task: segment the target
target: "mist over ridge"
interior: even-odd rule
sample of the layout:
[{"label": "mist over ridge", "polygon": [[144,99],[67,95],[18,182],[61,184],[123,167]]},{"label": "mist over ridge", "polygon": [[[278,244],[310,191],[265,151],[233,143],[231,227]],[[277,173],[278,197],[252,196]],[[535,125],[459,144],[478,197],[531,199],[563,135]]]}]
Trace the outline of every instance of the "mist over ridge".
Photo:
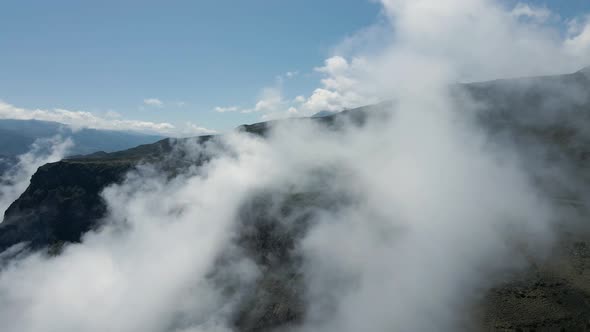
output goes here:
[{"label": "mist over ridge", "polygon": [[[588,281],[588,162],[590,158],[590,77],[585,73],[590,49],[585,43],[588,27],[582,24],[565,35],[558,35],[547,16],[534,7],[507,7],[503,2],[487,0],[381,0],[384,23],[350,38],[347,50],[376,33],[389,35],[386,44],[330,57],[318,70],[325,75],[321,86],[296,110],[289,108],[287,114],[312,115],[318,104],[328,113],[246,125],[226,134],[164,140],[122,151],[61,159],[70,143],[56,141],[43,167],[33,150],[22,177],[30,184],[19,198],[8,204],[0,229],[0,318],[6,331],[176,331],[455,331],[582,330],[588,328],[590,288]],[[282,111],[271,110],[271,118]]]}]

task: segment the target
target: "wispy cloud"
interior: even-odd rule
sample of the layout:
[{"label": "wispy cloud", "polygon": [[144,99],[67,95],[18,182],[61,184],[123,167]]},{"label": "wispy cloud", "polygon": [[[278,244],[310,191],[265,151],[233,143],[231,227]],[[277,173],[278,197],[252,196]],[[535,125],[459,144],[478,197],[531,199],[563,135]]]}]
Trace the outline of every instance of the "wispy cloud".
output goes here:
[{"label": "wispy cloud", "polygon": [[230,112],[236,112],[240,111],[240,108],[236,106],[233,106],[225,107],[218,106],[214,108],[215,112],[223,113]]},{"label": "wispy cloud", "polygon": [[299,71],[288,71],[284,73],[276,76],[276,82],[280,85],[281,83],[282,85],[284,81],[287,80],[293,79],[299,75]]},{"label": "wispy cloud", "polygon": [[182,137],[183,136],[189,136],[210,135],[216,134],[219,132],[218,131],[210,129],[203,127],[191,122],[186,122],[183,128],[179,131]]},{"label": "wispy cloud", "polygon": [[73,127],[74,129],[85,128],[89,128],[109,130],[126,130],[153,133],[168,136],[176,136],[202,134],[208,134],[216,131],[202,127],[198,130],[188,130],[185,128],[178,128],[171,123],[163,122],[156,122],[124,119],[120,114],[114,111],[108,111],[104,117],[89,112],[81,111],[73,111],[62,109],[30,109],[20,108],[2,101],[0,101],[0,119],[38,120],[58,122]]},{"label": "wispy cloud", "polygon": [[143,100],[144,105],[150,106],[153,107],[163,107],[164,105],[164,104],[160,99],[154,98],[148,98]]},{"label": "wispy cloud", "polygon": [[590,51],[590,14],[585,16],[576,18],[571,20],[567,22],[568,28],[568,38],[565,43],[565,46],[570,53],[576,55],[587,55]]},{"label": "wispy cloud", "polygon": [[[309,97],[301,95],[291,98],[286,98],[283,94],[282,82],[280,81],[275,86],[263,88],[255,105],[248,108],[242,108],[235,106],[214,108],[218,112],[261,113],[261,120],[266,120],[300,116],[310,116],[321,111],[336,111],[378,102],[377,98],[372,97],[367,93],[360,93],[363,89],[356,75],[365,71],[366,63],[362,58],[355,58],[350,61],[341,56],[334,56],[325,60],[324,65],[313,69],[323,77],[320,82],[322,86],[315,89]],[[297,75],[295,71],[291,75]]]},{"label": "wispy cloud", "polygon": [[32,145],[30,151],[19,156],[16,164],[0,176],[0,223],[4,213],[11,203],[15,201],[25,190],[28,186],[31,178],[38,168],[44,164],[57,161],[63,158],[74,143],[68,138],[64,139],[61,137],[57,136],[52,138],[37,139]]},{"label": "wispy cloud", "polygon": [[518,3],[515,7],[511,12],[511,15],[518,18],[527,18],[541,23],[546,21],[555,15],[546,7],[538,7],[525,3]]},{"label": "wispy cloud", "polygon": [[292,101],[286,100],[283,96],[282,90],[280,86],[262,88],[259,97],[255,105],[249,108],[242,108],[237,106],[219,107],[221,106],[215,107],[215,111],[220,113],[237,112],[246,114],[249,113],[260,113],[263,120],[266,120],[270,118],[275,118],[284,117],[286,116],[277,116],[285,111],[291,115],[297,113],[297,110],[291,106]]}]

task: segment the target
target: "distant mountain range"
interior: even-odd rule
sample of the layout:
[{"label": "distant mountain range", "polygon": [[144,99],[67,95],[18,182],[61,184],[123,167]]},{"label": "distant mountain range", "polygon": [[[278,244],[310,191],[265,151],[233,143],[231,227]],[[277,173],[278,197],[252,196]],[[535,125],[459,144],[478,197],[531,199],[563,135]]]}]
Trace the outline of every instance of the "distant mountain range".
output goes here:
[{"label": "distant mountain range", "polygon": [[13,157],[27,152],[30,148],[30,146],[36,139],[52,137],[59,134],[64,137],[70,137],[75,143],[74,147],[70,150],[69,154],[74,155],[89,154],[99,151],[110,152],[127,149],[138,145],[155,142],[162,139],[162,136],[150,135],[125,131],[99,130],[86,128],[75,130],[68,126],[60,123],[34,120],[22,120],[2,119],[0,122],[0,157]]}]

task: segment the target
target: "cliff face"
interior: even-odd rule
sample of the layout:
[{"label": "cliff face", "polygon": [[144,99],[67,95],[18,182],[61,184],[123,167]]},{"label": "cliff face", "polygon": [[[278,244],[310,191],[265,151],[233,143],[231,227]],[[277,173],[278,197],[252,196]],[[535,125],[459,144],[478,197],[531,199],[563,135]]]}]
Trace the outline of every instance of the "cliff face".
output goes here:
[{"label": "cliff face", "polygon": [[[173,140],[164,140],[159,142],[116,153],[97,153],[45,165],[33,176],[30,186],[5,212],[5,220],[0,226],[0,251],[21,242],[28,242],[31,248],[37,249],[62,243],[79,241],[85,232],[97,226],[107,210],[99,195],[106,186],[122,180],[125,174],[141,161],[159,161],[173,150]],[[528,155],[540,147],[549,151],[549,158],[572,174],[584,188],[590,176],[587,169],[590,152],[590,138],[585,131],[590,123],[590,80],[582,72],[564,76],[489,82],[462,86],[460,93],[473,97],[483,110],[479,115],[482,124],[493,136],[497,133],[513,136],[523,154]],[[293,195],[273,203],[269,193],[260,193],[244,204],[240,214],[241,231],[236,234],[236,244],[266,271],[249,295],[241,300],[243,309],[235,314],[235,327],[242,331],[263,331],[300,321],[306,314],[300,295],[303,280],[297,269],[302,260],[291,250],[304,235],[309,217],[315,209],[333,205],[333,198],[314,192]],[[481,307],[474,309],[474,315],[480,317],[484,330],[558,330],[564,328],[579,331],[590,329],[590,237],[585,227],[575,227],[576,233],[569,228],[558,231],[561,236],[559,250],[546,261],[532,262],[529,270],[514,276],[482,297]],[[579,210],[580,219],[587,220],[583,192],[561,192],[531,163],[531,172],[538,172],[540,184]],[[363,125],[369,110],[362,108],[311,120],[291,120],[296,121],[315,121],[336,129],[341,118],[351,118],[353,123]],[[265,137],[272,122],[242,126],[238,129]],[[274,221],[267,209],[282,210],[287,223]],[[224,262],[221,258],[216,270],[222,275]],[[209,141],[212,136],[197,138],[199,143]],[[179,159],[175,167],[183,167]],[[217,278],[215,270],[210,277]]]},{"label": "cliff face", "polygon": [[[40,167],[31,180],[30,187],[5,211],[4,220],[0,226],[0,252],[16,244],[23,242],[28,243],[30,248],[36,249],[68,242],[78,242],[83,234],[91,229],[100,225],[99,221],[105,214],[106,208],[100,196],[101,191],[107,186],[121,181],[127,172],[140,162],[151,162],[160,163],[163,159],[167,159],[163,170],[173,173],[175,168],[186,166],[182,155],[169,156],[176,144],[190,139],[165,139],[155,143],[143,145],[127,150],[110,153],[100,152],[83,156],[76,156]],[[339,119],[345,117],[360,125],[365,121],[367,108],[360,108],[331,116],[312,120],[332,127],[337,126]],[[237,129],[256,135],[265,136],[273,123],[269,121],[255,124],[242,126]],[[199,144],[209,141],[215,136],[201,136],[193,139]],[[383,105],[368,107],[378,111]]]},{"label": "cliff face", "polygon": [[129,170],[141,160],[150,160],[166,154],[171,148],[171,141],[167,139],[151,144],[144,145],[124,151],[112,153],[101,152],[86,156],[72,158],[44,165],[33,176],[29,186],[19,199],[12,203],[4,215],[4,220],[0,226],[0,250],[4,250],[13,245],[23,242],[28,243],[30,248],[37,249],[66,242],[78,242],[83,234],[99,224],[98,222],[105,214],[106,208],[100,196],[101,191],[110,184],[119,182]]},{"label": "cliff face", "polygon": [[6,211],[0,234],[0,249],[4,249],[21,242],[29,242],[34,249],[60,242],[74,242],[79,241],[81,234],[92,228],[105,213],[105,207],[99,196],[102,189],[109,184],[118,182],[131,167],[130,163],[86,163],[66,161],[62,161],[42,166],[34,175],[28,188]]}]

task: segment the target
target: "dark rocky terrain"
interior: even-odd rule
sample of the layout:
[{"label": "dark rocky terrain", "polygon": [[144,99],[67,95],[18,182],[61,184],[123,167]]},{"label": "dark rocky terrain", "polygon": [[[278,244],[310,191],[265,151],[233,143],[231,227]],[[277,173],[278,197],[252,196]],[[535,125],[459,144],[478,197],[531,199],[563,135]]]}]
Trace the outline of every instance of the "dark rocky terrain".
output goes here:
[{"label": "dark rocky terrain", "polygon": [[[473,316],[479,319],[482,331],[590,331],[590,229],[586,210],[590,149],[590,79],[583,71],[568,75],[496,81],[457,86],[457,97],[471,96],[478,104],[478,120],[498,140],[509,139],[516,142],[520,152],[532,161],[541,159],[566,170],[575,180],[577,186],[565,190],[535,162],[528,165],[542,187],[551,192],[564,210],[564,221],[556,231],[560,236],[556,251],[542,259],[531,259],[528,269],[506,277],[497,287],[482,295],[480,307],[473,309]],[[106,210],[99,194],[105,186],[122,180],[127,171],[143,161],[167,164],[174,151],[175,140],[167,139],[115,153],[100,153],[67,159],[41,167],[33,177],[27,191],[10,206],[0,227],[0,251],[21,242],[27,242],[31,249],[49,248],[56,254],[64,243],[80,241],[82,234],[97,227]],[[235,313],[234,324],[239,331],[264,331],[299,322],[306,313],[300,294],[302,278],[298,270],[301,259],[291,250],[306,231],[306,226],[316,209],[327,209],[338,203],[318,192],[299,193],[272,200],[268,199],[269,193],[261,192],[244,204],[240,215],[241,231],[237,233],[235,242],[266,271],[249,295],[242,299],[242,310]],[[311,119],[300,119],[288,121],[315,121],[336,129],[343,118],[362,126],[369,113],[383,111],[391,102]],[[237,128],[253,134],[265,136],[273,122],[265,122]],[[182,156],[174,156],[175,164],[167,170],[182,166]],[[199,144],[216,138],[210,135],[196,138]],[[276,213],[289,223],[275,221]],[[219,270],[225,264],[222,256],[219,263]]]}]

